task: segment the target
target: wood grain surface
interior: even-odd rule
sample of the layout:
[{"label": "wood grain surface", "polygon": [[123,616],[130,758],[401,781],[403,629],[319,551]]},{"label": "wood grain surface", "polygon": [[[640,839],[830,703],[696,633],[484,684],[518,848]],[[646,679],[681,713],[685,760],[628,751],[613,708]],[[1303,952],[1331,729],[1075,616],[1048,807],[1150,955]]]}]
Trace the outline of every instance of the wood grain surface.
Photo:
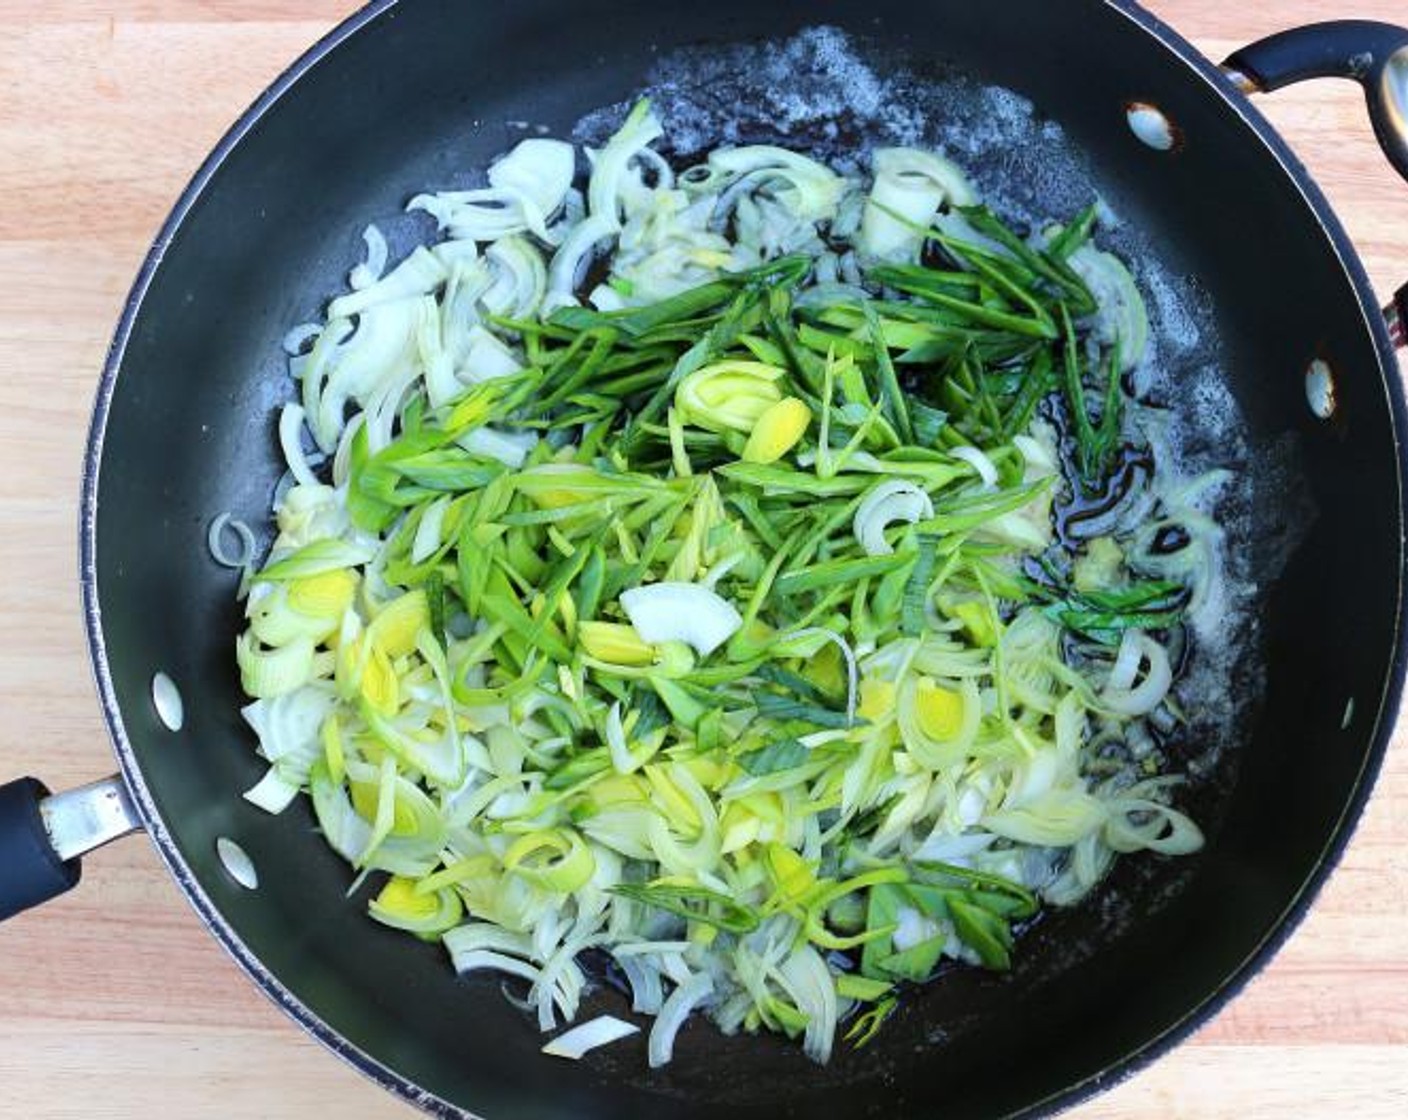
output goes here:
[{"label": "wood grain surface", "polygon": [[[231,121],[288,62],[355,6],[348,0],[50,0],[0,0],[0,622],[0,779],[32,772],[57,789],[105,775],[114,767],[87,668],[76,578],[77,495],[90,399],[121,301],[155,230],[193,169]],[[410,1117],[411,1111],[321,1050],[248,983],[201,927],[144,839],[134,838],[89,857],[82,889],[0,928],[0,1116],[42,1120],[160,1115],[196,1120],[297,1116]],[[1342,1117],[1377,1120],[1408,1117],[1408,743],[1398,742],[1342,867],[1292,942],[1246,992],[1190,1042],[1111,1092],[1071,1113],[1082,1119]],[[1408,277],[1408,187],[1391,173],[1372,140],[1356,86],[1324,81],[1286,91],[1263,104],[1325,188],[1383,294]],[[1408,20],[1404,0],[1278,0],[1254,5],[1205,0],[1154,0],[1149,6],[1215,58],[1257,36],[1301,22],[1349,15]]]}]

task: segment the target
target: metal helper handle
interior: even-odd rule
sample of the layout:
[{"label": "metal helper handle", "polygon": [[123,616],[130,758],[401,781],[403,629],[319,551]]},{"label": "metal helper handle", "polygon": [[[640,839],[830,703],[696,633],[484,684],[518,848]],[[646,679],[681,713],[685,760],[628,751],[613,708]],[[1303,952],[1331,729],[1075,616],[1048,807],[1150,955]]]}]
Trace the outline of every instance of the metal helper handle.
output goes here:
[{"label": "metal helper handle", "polygon": [[[1222,65],[1225,74],[1244,93],[1269,92],[1303,80],[1326,77],[1346,78],[1358,82],[1364,89],[1371,123],[1383,151],[1397,171],[1408,180],[1408,28],[1368,20],[1342,20],[1310,24],[1261,39],[1231,54]],[[1384,313],[1392,340],[1399,347],[1408,346],[1408,283],[1399,288]]]},{"label": "metal helper handle", "polygon": [[81,856],[113,840],[142,828],[141,820],[118,775],[53,796],[38,779],[24,778],[0,786],[0,921],[64,893],[77,884],[81,876]]}]

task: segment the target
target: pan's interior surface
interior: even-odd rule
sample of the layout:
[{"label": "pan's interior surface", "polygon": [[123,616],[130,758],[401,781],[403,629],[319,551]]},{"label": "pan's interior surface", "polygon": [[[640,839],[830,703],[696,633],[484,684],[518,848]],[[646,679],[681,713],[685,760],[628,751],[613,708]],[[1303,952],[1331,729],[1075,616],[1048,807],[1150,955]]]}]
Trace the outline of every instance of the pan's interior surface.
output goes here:
[{"label": "pan's interior surface", "polygon": [[[1305,199],[1244,121],[1187,65],[1113,6],[1014,0],[1001,8],[961,3],[661,3],[468,5],[427,0],[388,9],[304,75],[234,147],[175,233],[133,323],[105,432],[96,519],[97,584],[111,677],[134,760],[182,858],[236,935],[299,1000],[355,1046],[435,1095],[487,1117],[695,1116],[727,1107],[741,1115],[996,1115],[1029,1107],[1111,1069],[1220,991],[1278,926],[1331,846],[1364,776],[1397,642],[1401,513],[1394,418],[1361,304]],[[702,1023],[686,1028],[669,1069],[647,1074],[639,1039],[575,1064],[540,1056],[537,1028],[499,996],[497,980],[452,981],[443,953],[369,922],[360,902],[343,899],[350,873],[316,835],[302,805],[271,819],[239,798],[261,771],[241,723],[231,644],[239,622],[231,575],[208,560],[205,526],[221,510],[261,524],[280,468],[270,409],[286,392],[279,338],[340,285],[364,220],[393,214],[424,184],[455,182],[518,138],[503,122],[528,119],[565,134],[586,109],[622,100],[640,86],[657,52],[675,45],[785,37],[818,20],[840,26],[916,68],[941,60],[1026,94],[1085,148],[1113,203],[1210,294],[1225,345],[1225,366],[1255,449],[1296,443],[1298,470],[1257,489],[1271,524],[1317,510],[1284,570],[1258,592],[1267,697],[1239,759],[1241,776],[1208,850],[1182,870],[1140,875],[1121,867],[1101,903],[1046,919],[1026,938],[1010,976],[958,972],[908,1001],[870,1050],[839,1053],[823,1071],[778,1039],[723,1039]],[[1124,126],[1128,100],[1153,101],[1179,124],[1184,142],[1173,154],[1142,147]],[[186,697],[187,728],[175,739],[158,724],[146,693],[156,669],[175,678]],[[1325,424],[1306,409],[1302,371],[1317,353],[1336,370],[1338,414]],[[246,893],[219,870],[214,838],[235,837],[259,868],[260,889]],[[1272,557],[1251,554],[1269,576]]]}]

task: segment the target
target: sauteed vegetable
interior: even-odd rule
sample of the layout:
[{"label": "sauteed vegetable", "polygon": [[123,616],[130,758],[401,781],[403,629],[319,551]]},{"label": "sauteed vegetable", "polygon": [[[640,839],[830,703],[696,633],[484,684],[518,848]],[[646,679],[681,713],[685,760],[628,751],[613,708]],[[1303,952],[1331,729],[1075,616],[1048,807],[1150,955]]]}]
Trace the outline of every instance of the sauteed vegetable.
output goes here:
[{"label": "sauteed vegetable", "polygon": [[[664,127],[642,101],[599,152],[528,138],[489,168],[486,188],[415,197],[445,236],[387,270],[386,239],[369,227],[367,256],[321,321],[290,334],[298,393],[278,425],[291,474],[275,505],[278,534],[266,561],[245,579],[247,626],[235,651],[267,775],[246,797],[273,813],[308,794],[325,840],[359,872],[376,875],[372,918],[444,945],[460,973],[489,968],[519,979],[544,1031],[575,1019],[597,960],[630,988],[633,1010],[651,1016],[649,1062],[668,1062],[678,1027],[698,1009],[725,1031],[784,1031],[824,1063],[840,1031],[858,1046],[878,1031],[904,985],[932,979],[949,962],[1007,969],[1024,922],[1087,894],[1119,853],[1189,854],[1203,843],[1198,827],[1173,805],[1179,783],[1160,742],[1183,719],[1174,695],[1184,617],[1205,594],[1220,535],[1196,501],[1219,478],[1181,479],[1159,460],[1122,377],[1140,363],[1149,329],[1138,287],[1121,260],[1096,246],[1097,208],[1018,231],[985,206],[960,168],[931,150],[883,148],[851,174],[778,146],[724,147],[680,171],[656,151]],[[1141,490],[1139,523],[1078,541],[1057,533],[1053,508],[1095,500],[1117,484]],[[609,1019],[552,1045],[571,1056],[632,1029]]]}]

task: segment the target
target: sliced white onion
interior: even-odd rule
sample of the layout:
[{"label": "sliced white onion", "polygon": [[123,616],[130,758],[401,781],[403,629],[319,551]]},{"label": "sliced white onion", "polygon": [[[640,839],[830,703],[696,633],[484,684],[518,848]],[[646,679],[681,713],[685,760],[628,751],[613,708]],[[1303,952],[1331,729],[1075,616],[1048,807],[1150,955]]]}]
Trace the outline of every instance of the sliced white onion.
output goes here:
[{"label": "sliced white onion", "polygon": [[1176,145],[1177,137],[1173,124],[1161,110],[1151,104],[1140,102],[1130,102],[1126,109],[1127,121],[1131,130],[1140,141],[1156,151],[1169,151]]},{"label": "sliced white onion", "polygon": [[771,197],[787,213],[808,224],[830,220],[834,217],[846,182],[831,169],[818,161],[787,149],[769,145],[752,145],[736,148],[720,148],[709,154],[708,165],[730,176],[729,185],[721,194],[713,216],[716,223],[744,199],[755,197],[760,187],[766,186]]},{"label": "sliced white onion", "polygon": [[[535,1001],[539,1027],[544,1033],[556,1027],[555,1007],[561,1010],[564,1020],[570,1022],[576,1015],[585,981],[584,975],[575,963],[575,957],[583,949],[601,940],[601,936],[582,939],[568,937],[555,950],[548,945],[543,946],[546,959],[539,976],[528,996]],[[558,934],[554,934],[552,941],[556,942]]]},{"label": "sliced white onion", "polygon": [[[256,542],[253,532],[246,523],[231,516],[228,511],[216,516],[210,523],[207,538],[208,549],[213,559],[222,566],[235,569],[246,568],[252,563],[256,549]],[[239,550],[233,553],[225,547],[224,536],[226,529],[234,533],[239,542]]]},{"label": "sliced white onion", "polygon": [[834,979],[823,957],[809,944],[791,954],[780,966],[779,973],[798,1009],[808,1017],[803,1043],[804,1054],[819,1064],[826,1064],[830,1058],[838,1015],[838,1002]]},{"label": "sliced white onion", "polygon": [[714,993],[713,981],[707,973],[701,972],[695,974],[678,986],[665,1001],[651,1028],[648,1041],[648,1061],[651,1068],[658,1068],[671,1062],[676,1034],[696,1006]]},{"label": "sliced white onion", "polygon": [[617,290],[608,284],[599,284],[588,294],[587,302],[593,307],[600,311],[607,312],[621,310],[627,306],[625,300]]},{"label": "sliced white onion", "polygon": [[576,1060],[591,1050],[611,1043],[639,1032],[639,1026],[606,1014],[575,1027],[541,1047],[544,1054]]},{"label": "sliced white onion", "polygon": [[632,1011],[653,1016],[658,1015],[664,1000],[660,970],[649,963],[628,955],[623,956],[618,948],[612,952],[631,986],[632,996]]},{"label": "sliced white onion", "polygon": [[904,521],[913,524],[934,514],[932,502],[925,491],[913,483],[892,478],[879,483],[870,490],[857,509],[853,519],[853,531],[863,550],[871,556],[892,554],[893,549],[884,537],[884,529],[893,522]]},{"label": "sliced white onion", "polygon": [[1042,476],[1053,472],[1057,465],[1050,447],[1042,441],[1025,434],[1019,434],[1013,438],[1013,443],[1023,455],[1028,472]]},{"label": "sliced white onion", "polygon": [[742,618],[731,603],[703,585],[680,582],[661,582],[627,590],[620,595],[620,602],[630,621],[643,640],[649,643],[684,641],[701,656],[707,656],[729,639],[742,626]]},{"label": "sliced white onion", "polygon": [[334,486],[341,487],[348,481],[353,440],[365,424],[365,413],[358,413],[347,425],[341,435],[334,454],[332,473]]},{"label": "sliced white onion", "polygon": [[865,205],[856,245],[868,258],[896,261],[916,261],[925,236],[924,232],[944,204],[971,205],[977,196],[958,166],[934,153],[912,148],[885,148],[876,150],[872,157],[873,183]]},{"label": "sliced white onion", "polygon": [[329,320],[353,317],[376,305],[428,294],[444,282],[447,276],[446,268],[439,259],[423,247],[419,247],[385,277],[359,290],[334,300],[329,304],[327,316]]},{"label": "sliced white onion", "polygon": [[588,186],[588,210],[591,215],[608,218],[614,228],[620,228],[619,198],[623,179],[631,162],[639,153],[663,134],[663,126],[643,99],[635,107],[618,130],[600,151],[587,151],[593,165]]},{"label": "sliced white onion", "polygon": [[457,240],[451,239],[439,243],[431,247],[430,251],[451,274],[446,290],[446,305],[449,306],[449,285],[454,282],[457,276],[462,283],[466,278],[477,279],[481,274],[482,260],[479,253],[477,244],[472,240]]},{"label": "sliced white onion", "polygon": [[366,259],[354,268],[349,275],[349,285],[355,290],[360,290],[369,286],[379,280],[386,266],[388,258],[388,246],[384,236],[375,224],[369,224],[364,230],[362,235],[366,248]]},{"label": "sliced white onion", "polygon": [[[1117,852],[1149,850],[1168,855],[1186,855],[1200,850],[1205,842],[1203,834],[1195,822],[1182,813],[1160,802],[1137,796],[1140,787],[1135,787],[1123,795],[1108,801],[1111,816],[1105,827],[1102,839]],[[1138,817],[1142,823],[1135,824],[1130,817]]]},{"label": "sliced white onion", "polygon": [[998,479],[998,471],[989,456],[978,448],[968,445],[951,448],[949,454],[973,467],[978,474],[984,487],[991,488],[996,486]]},{"label": "sliced white onion", "polygon": [[546,242],[554,240],[546,221],[561,208],[569,192],[576,158],[570,145],[561,141],[535,139],[524,141],[489,169],[489,188],[416,195],[407,205],[407,210],[423,210],[433,215],[440,229],[457,241],[486,242],[529,232]]},{"label": "sliced white onion", "polygon": [[275,815],[283,812],[297,797],[300,791],[298,786],[287,781],[276,768],[271,766],[261,780],[243,794],[245,800],[268,813]]},{"label": "sliced white onion", "polygon": [[959,821],[966,827],[971,827],[979,821],[986,811],[988,803],[988,797],[979,789],[969,785],[960,795],[957,802],[956,810]]},{"label": "sliced white onion", "polygon": [[483,950],[520,956],[526,956],[532,953],[531,938],[526,934],[506,929],[489,922],[471,922],[452,929],[443,935],[442,942],[454,960],[456,955]]},{"label": "sliced white onion", "polygon": [[320,323],[308,322],[293,327],[286,333],[282,341],[282,346],[286,353],[292,357],[301,356],[305,347],[310,340],[315,338],[321,333],[323,328]]},{"label": "sliced white onion", "polygon": [[1137,284],[1125,264],[1117,257],[1088,244],[1080,247],[1068,258],[1068,263],[1086,285],[1099,308],[1094,318],[1094,337],[1104,345],[1119,344],[1122,371],[1129,372],[1139,365],[1147,345],[1149,326],[1147,311]]},{"label": "sliced white onion", "polygon": [[[303,379],[303,404],[307,413],[306,420],[321,451],[334,453],[349,399],[362,405],[366,413],[369,439],[374,431],[372,402],[398,393],[418,375],[418,365],[412,361],[421,318],[436,303],[432,297],[415,295],[404,299],[379,301],[359,312],[355,333],[347,335],[349,320],[332,320],[315,347]],[[395,274],[356,295],[366,295],[394,282]]]},{"label": "sliced white onion", "polygon": [[466,349],[457,374],[463,380],[473,383],[478,383],[501,377],[511,376],[521,371],[522,367],[512,349],[496,336],[476,323],[466,333]]},{"label": "sliced white onion", "polygon": [[439,230],[455,241],[473,242],[491,242],[499,238],[523,233],[528,230],[528,221],[521,198],[513,193],[492,188],[415,195],[406,206],[407,211],[423,210],[435,218]]},{"label": "sliced white onion", "polygon": [[[970,832],[955,836],[939,834],[936,830],[914,853],[912,859],[922,861],[938,861],[956,863],[967,860],[972,856],[989,848],[997,839],[992,833]],[[960,812],[966,823],[967,812]],[[982,816],[981,811],[973,823]]]},{"label": "sliced white onion", "polygon": [[305,414],[301,405],[291,402],[284,405],[281,412],[278,427],[280,444],[290,471],[295,481],[302,485],[317,485],[318,480],[311,469],[307,455],[302,446],[302,431]]},{"label": "sliced white onion", "polygon": [[656,957],[663,977],[676,985],[681,985],[687,982],[693,974],[691,969],[685,963],[682,956],[678,954],[661,954]]},{"label": "sliced white onion", "polygon": [[457,973],[463,975],[473,971],[487,969],[503,972],[517,976],[530,982],[536,982],[541,970],[525,961],[499,953],[487,950],[472,950],[457,952],[451,950],[452,962]]},{"label": "sliced white onion", "polygon": [[921,914],[918,910],[912,907],[901,907],[896,914],[896,928],[892,936],[893,948],[898,952],[903,952],[937,936],[939,929],[937,923]]},{"label": "sliced white onion", "polygon": [[522,141],[507,155],[490,167],[487,177],[492,188],[518,196],[529,229],[539,237],[546,237],[546,221],[559,209],[571,186],[575,168],[575,151],[571,144],[558,140],[535,138]]},{"label": "sliced white onion", "polygon": [[1124,632],[1119,645],[1116,658],[1107,682],[1107,687],[1115,690],[1126,691],[1132,687],[1142,660],[1142,653],[1138,630],[1129,629]]},{"label": "sliced white onion", "polygon": [[241,715],[259,739],[259,751],[269,762],[280,764],[285,777],[296,782],[306,780],[312,765],[323,754],[320,733],[322,725],[337,703],[336,691],[328,682],[315,682],[283,695],[256,700],[241,709]]},{"label": "sliced white onion", "polygon": [[543,310],[546,315],[561,307],[577,305],[576,291],[587,271],[592,255],[600,243],[615,237],[620,229],[614,215],[594,213],[571,230],[553,256],[548,270],[547,293]]},{"label": "sliced white onion", "polygon": [[1138,647],[1139,661],[1148,663],[1141,683],[1124,688],[1107,685],[1100,695],[1101,705],[1113,712],[1128,716],[1144,715],[1153,710],[1167,695],[1171,686],[1173,674],[1166,652],[1160,644],[1141,632],[1126,631],[1126,638],[1133,634]]},{"label": "sliced white onion", "polygon": [[540,440],[534,431],[508,432],[489,427],[475,428],[456,441],[460,447],[474,454],[494,459],[513,469],[519,469]]},{"label": "sliced white onion", "polygon": [[485,252],[485,259],[491,267],[492,284],[479,298],[489,313],[514,318],[524,318],[536,313],[540,308],[547,284],[547,273],[541,252],[522,236],[512,235],[493,242]]}]

